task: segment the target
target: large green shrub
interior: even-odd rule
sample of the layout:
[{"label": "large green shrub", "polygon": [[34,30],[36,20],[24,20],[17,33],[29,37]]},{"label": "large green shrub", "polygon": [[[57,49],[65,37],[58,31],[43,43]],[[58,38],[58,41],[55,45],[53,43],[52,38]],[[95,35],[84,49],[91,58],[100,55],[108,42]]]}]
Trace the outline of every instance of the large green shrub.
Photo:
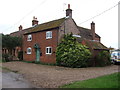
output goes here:
[{"label": "large green shrub", "polygon": [[107,51],[101,51],[98,55],[96,59],[97,66],[106,66],[111,64],[110,55],[111,54]]},{"label": "large green shrub", "polygon": [[91,54],[89,50],[88,51],[87,47],[77,42],[75,37],[72,36],[72,33],[70,34],[65,35],[63,39],[59,45],[58,45],[56,53],[56,61],[57,65],[65,66],[70,67],[86,67],[87,65],[87,60],[90,58]]}]

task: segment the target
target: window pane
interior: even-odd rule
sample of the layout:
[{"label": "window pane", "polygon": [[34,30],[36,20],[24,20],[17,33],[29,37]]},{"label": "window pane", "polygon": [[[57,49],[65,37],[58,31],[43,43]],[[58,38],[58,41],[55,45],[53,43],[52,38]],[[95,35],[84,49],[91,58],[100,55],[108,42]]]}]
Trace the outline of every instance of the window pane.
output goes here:
[{"label": "window pane", "polygon": [[29,54],[31,51],[30,47],[28,50]]},{"label": "window pane", "polygon": [[50,37],[52,37],[52,32],[50,32]]},{"label": "window pane", "polygon": [[50,31],[48,34],[48,37],[50,37]]},{"label": "window pane", "polygon": [[49,53],[51,53],[52,52],[50,47],[49,49]]},{"label": "window pane", "polygon": [[32,39],[32,35],[28,35],[28,39],[26,40],[31,41]]},{"label": "window pane", "polygon": [[46,53],[48,53],[48,48],[46,48]]},{"label": "window pane", "polygon": [[31,54],[31,50],[32,52],[31,48],[27,48],[27,54]]},{"label": "window pane", "polygon": [[51,38],[52,38],[52,31],[47,31],[46,34],[46,39]]},{"label": "window pane", "polygon": [[47,32],[47,37],[49,37],[49,32]]},{"label": "window pane", "polygon": [[52,48],[50,47],[46,47],[46,54],[51,54],[52,52]]}]

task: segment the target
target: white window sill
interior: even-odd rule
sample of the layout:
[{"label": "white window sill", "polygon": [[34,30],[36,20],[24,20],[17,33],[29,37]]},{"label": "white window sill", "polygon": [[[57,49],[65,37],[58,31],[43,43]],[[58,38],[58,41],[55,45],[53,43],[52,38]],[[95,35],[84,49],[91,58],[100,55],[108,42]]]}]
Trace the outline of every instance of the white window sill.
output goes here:
[{"label": "white window sill", "polygon": [[46,53],[46,55],[51,55],[53,53]]},{"label": "white window sill", "polygon": [[47,39],[51,39],[53,37],[48,37],[50,38],[45,38]]},{"label": "white window sill", "polygon": [[29,55],[32,53],[27,53]]},{"label": "white window sill", "polygon": [[29,41],[33,41],[31,40],[26,40]]}]

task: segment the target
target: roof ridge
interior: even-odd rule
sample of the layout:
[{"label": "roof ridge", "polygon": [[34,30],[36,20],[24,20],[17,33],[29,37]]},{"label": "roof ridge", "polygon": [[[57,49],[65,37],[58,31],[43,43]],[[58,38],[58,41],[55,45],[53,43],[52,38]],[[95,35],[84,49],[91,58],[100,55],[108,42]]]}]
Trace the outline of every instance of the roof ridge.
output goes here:
[{"label": "roof ridge", "polygon": [[25,34],[36,32],[45,30],[58,27],[65,21],[65,17],[62,18],[53,20],[43,23],[37,25],[32,28],[31,29],[30,31]]},{"label": "roof ridge", "polygon": [[16,33],[27,30],[32,28],[34,27],[30,27],[28,28],[27,28],[20,30],[10,33],[9,35]]},{"label": "roof ridge", "polygon": [[77,26],[80,28],[88,30],[92,30],[91,29],[85,28],[86,27]]},{"label": "roof ridge", "polygon": [[[65,17],[64,17],[62,18],[61,18],[53,20],[46,22],[33,26],[20,30],[23,32],[27,30],[33,29],[40,26],[41,25],[47,24],[53,22],[58,21],[63,19],[64,21]],[[11,33],[10,34],[10,35],[15,33],[19,33],[20,31],[19,30]],[[28,30],[27,34],[29,32]]]},{"label": "roof ridge", "polygon": [[36,26],[40,25],[52,22],[63,19],[65,19],[65,17],[57,19],[56,19],[49,21],[39,24]]}]

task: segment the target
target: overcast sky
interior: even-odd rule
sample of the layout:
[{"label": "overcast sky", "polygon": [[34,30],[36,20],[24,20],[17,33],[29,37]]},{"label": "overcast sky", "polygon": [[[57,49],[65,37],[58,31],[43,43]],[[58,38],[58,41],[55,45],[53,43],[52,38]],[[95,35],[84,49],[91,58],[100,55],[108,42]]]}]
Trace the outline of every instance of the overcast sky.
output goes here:
[{"label": "overcast sky", "polygon": [[[22,25],[24,29],[32,26],[32,22],[33,16],[36,16],[38,18],[39,24],[42,23],[57,19],[67,16],[65,15],[65,11],[67,8],[67,4],[70,4],[73,11],[72,16],[73,14],[73,18],[77,24],[78,25],[86,28],[90,28],[90,24],[93,20],[94,21],[96,26],[96,30],[95,32],[101,36],[101,42],[108,47],[112,46],[110,47],[118,48],[118,6],[115,7],[101,15],[86,22],[84,22],[92,17],[97,15],[106,10],[118,4],[119,0],[0,0],[0,33],[8,34],[12,32],[18,31],[19,24],[20,25]],[[85,23],[82,23],[83,22]]]}]

